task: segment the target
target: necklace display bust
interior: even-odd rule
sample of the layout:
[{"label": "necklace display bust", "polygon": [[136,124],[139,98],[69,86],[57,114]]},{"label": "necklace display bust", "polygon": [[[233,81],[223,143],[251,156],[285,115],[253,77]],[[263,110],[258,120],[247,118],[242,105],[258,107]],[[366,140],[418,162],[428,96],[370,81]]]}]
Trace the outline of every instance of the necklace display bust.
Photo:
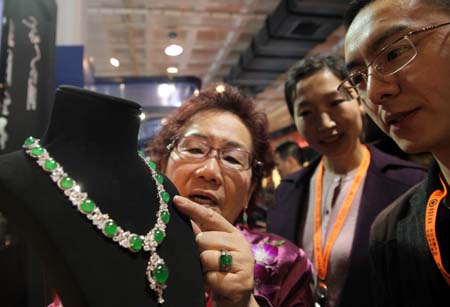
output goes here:
[{"label": "necklace display bust", "polygon": [[[157,297],[150,288],[145,272],[148,260],[148,253],[132,253],[106,237],[72,206],[67,198],[34,161],[22,151],[0,156],[0,209],[21,231],[22,237],[30,243],[45,265],[50,285],[57,291],[65,307],[78,306],[158,306]],[[101,210],[106,213],[125,229],[138,234],[145,234],[155,225],[159,202],[156,186],[148,169],[136,153],[141,107],[133,102],[72,87],[64,86],[57,90],[50,123],[46,133],[41,139],[41,143],[87,193]],[[170,222],[167,226],[164,240],[157,249],[158,254],[165,262],[170,271],[167,288],[164,292],[164,306],[204,306],[204,291],[200,263],[189,220],[177,212],[169,201]],[[164,188],[173,198],[177,189],[165,178]]]}]

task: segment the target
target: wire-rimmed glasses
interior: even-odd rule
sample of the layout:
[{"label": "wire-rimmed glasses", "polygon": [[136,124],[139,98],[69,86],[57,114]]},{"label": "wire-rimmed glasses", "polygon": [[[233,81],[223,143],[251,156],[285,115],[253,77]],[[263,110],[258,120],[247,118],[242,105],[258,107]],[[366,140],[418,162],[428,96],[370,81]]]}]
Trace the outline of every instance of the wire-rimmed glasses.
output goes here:
[{"label": "wire-rimmed glasses", "polygon": [[251,153],[237,147],[215,148],[210,145],[207,141],[199,137],[193,136],[179,136],[181,137],[176,137],[172,143],[167,146],[169,150],[174,150],[182,159],[202,161],[206,159],[214,149],[216,151],[219,163],[225,167],[233,170],[242,171],[252,168],[253,166],[262,164],[261,162],[254,159]]},{"label": "wire-rimmed glasses", "polygon": [[[420,33],[436,29],[446,25],[450,25],[450,21],[442,24],[428,26],[418,30],[412,31],[394,41],[381,49],[371,62],[365,69],[352,73],[345,79],[341,82],[337,89],[347,100],[357,99],[359,95],[366,92],[368,77],[374,73],[380,75],[378,76],[387,77],[393,75],[401,70],[414,60],[417,55],[417,50],[414,44],[410,39],[410,36]],[[369,68],[372,67],[373,72],[369,74]]]}]

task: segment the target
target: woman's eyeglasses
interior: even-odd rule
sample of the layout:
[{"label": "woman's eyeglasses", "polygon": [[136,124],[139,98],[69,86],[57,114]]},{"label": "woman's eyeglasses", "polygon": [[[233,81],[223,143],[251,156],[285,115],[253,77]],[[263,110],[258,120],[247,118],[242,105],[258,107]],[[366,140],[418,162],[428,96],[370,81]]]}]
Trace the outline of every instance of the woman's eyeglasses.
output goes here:
[{"label": "woman's eyeglasses", "polygon": [[173,142],[166,147],[170,150],[174,150],[182,158],[188,160],[199,160],[197,161],[205,160],[214,149],[216,151],[219,163],[225,167],[234,170],[240,171],[247,170],[254,166],[262,163],[253,159],[252,154],[246,151],[236,147],[222,148],[214,148],[207,142],[201,138],[193,136],[184,136],[175,138]]}]

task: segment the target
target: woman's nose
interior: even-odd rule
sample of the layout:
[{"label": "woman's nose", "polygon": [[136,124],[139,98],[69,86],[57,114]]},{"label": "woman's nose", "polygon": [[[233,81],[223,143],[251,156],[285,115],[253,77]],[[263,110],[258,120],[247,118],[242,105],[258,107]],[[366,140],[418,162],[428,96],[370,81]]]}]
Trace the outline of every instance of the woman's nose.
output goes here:
[{"label": "woman's nose", "polygon": [[221,183],[222,182],[221,177],[221,168],[219,158],[217,153],[214,154],[210,153],[200,164],[198,168],[196,169],[195,174],[198,177],[205,179],[205,180],[217,183]]},{"label": "woman's nose", "polygon": [[320,128],[323,129],[327,129],[332,128],[337,125],[336,124],[335,122],[327,112],[322,112],[320,115]]}]

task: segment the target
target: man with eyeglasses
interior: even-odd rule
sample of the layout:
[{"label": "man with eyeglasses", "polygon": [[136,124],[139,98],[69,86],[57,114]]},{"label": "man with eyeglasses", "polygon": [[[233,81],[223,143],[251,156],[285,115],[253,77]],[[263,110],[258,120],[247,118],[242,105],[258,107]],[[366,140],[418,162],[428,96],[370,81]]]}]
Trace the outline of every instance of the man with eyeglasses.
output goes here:
[{"label": "man with eyeglasses", "polygon": [[360,97],[368,114],[383,131],[387,134],[407,153],[431,152],[436,160],[425,181],[408,192],[381,213],[372,225],[370,248],[373,272],[374,299],[379,306],[437,306],[448,305],[450,300],[450,200],[446,196],[450,178],[450,0],[410,0],[357,0],[351,2],[345,19],[348,29],[345,40],[345,59],[351,75],[340,84],[338,90],[349,98]]}]

